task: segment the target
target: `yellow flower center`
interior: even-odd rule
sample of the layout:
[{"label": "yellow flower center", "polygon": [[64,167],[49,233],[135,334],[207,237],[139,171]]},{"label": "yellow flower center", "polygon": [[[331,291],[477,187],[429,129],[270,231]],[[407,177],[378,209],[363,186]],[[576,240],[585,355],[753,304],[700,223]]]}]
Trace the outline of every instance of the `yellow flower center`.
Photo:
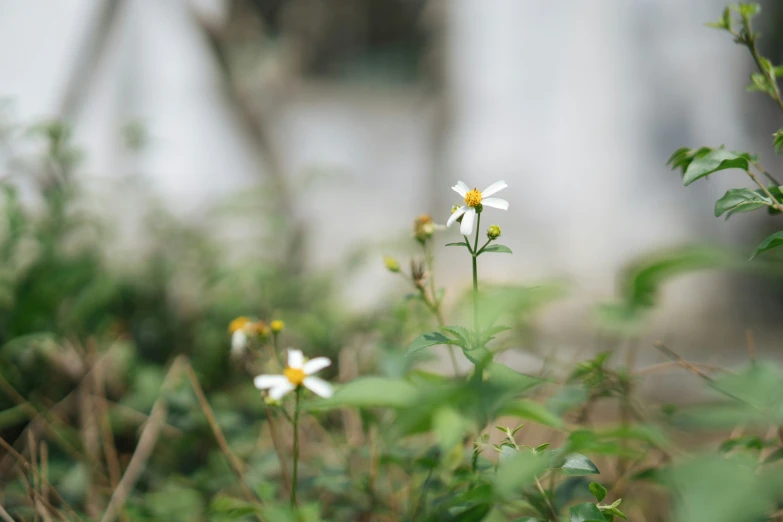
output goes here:
[{"label": "yellow flower center", "polygon": [[470,207],[476,207],[481,204],[482,196],[481,192],[475,188],[469,191],[468,191],[464,199],[466,205]]},{"label": "yellow flower center", "polygon": [[233,333],[246,327],[250,321],[247,317],[241,316],[230,322],[229,327],[229,333]]},{"label": "yellow flower center", "polygon": [[290,383],[296,386],[301,386],[306,376],[305,372],[301,369],[286,367],[283,371],[283,375],[288,379]]},{"label": "yellow flower center", "polygon": [[272,332],[277,333],[281,332],[284,328],[285,327],[285,323],[281,320],[273,320],[270,324],[270,325]]}]

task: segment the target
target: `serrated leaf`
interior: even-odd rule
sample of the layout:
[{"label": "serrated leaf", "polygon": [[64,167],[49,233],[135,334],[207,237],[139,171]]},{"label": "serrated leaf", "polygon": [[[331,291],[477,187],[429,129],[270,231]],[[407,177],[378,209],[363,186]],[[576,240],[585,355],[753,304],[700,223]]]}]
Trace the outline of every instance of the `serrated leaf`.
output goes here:
[{"label": "serrated leaf", "polygon": [[595,464],[590,459],[583,455],[578,453],[571,453],[566,455],[565,460],[559,468],[565,475],[572,476],[581,476],[593,474],[600,474],[600,472]]},{"label": "serrated leaf", "polygon": [[605,497],[607,493],[606,488],[602,485],[596,482],[591,482],[589,485],[589,489],[598,502],[602,501]]},{"label": "serrated leaf", "polygon": [[421,335],[414,340],[408,348],[406,353],[406,357],[429,347],[444,344],[458,345],[458,342],[445,336],[439,332],[429,332]]},{"label": "serrated leaf", "polygon": [[466,347],[471,345],[471,333],[465,328],[461,326],[446,326],[442,328],[442,329],[450,333],[459,339]]},{"label": "serrated leaf", "polygon": [[749,260],[751,260],[760,254],[783,245],[783,232],[778,232],[769,236],[756,247]]},{"label": "serrated leaf", "polygon": [[717,218],[726,212],[735,213],[752,211],[767,206],[773,206],[772,200],[768,197],[748,188],[743,188],[739,189],[729,189],[722,198],[716,201],[714,213]]},{"label": "serrated leaf", "polygon": [[496,244],[487,246],[482,253],[488,253],[486,252],[495,253],[504,253],[513,254],[510,248],[504,245]]},{"label": "serrated leaf", "polygon": [[569,509],[570,522],[606,522],[606,519],[600,510],[593,504],[588,502],[574,506]]},{"label": "serrated leaf", "polygon": [[706,176],[719,171],[729,169],[739,169],[747,171],[754,158],[747,153],[733,152],[721,147],[713,150],[701,157],[697,157],[691,161],[684,173],[683,180],[683,184],[687,186],[699,179]]}]

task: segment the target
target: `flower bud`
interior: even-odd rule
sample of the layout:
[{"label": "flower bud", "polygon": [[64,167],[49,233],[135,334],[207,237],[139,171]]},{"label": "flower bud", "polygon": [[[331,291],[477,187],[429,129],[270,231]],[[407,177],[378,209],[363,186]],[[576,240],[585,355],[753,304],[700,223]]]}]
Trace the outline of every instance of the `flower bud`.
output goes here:
[{"label": "flower bud", "polygon": [[252,331],[262,339],[266,338],[270,333],[270,329],[265,322],[261,321],[257,321],[252,324]]},{"label": "flower bud", "polygon": [[281,332],[285,327],[285,323],[281,320],[273,320],[270,324],[271,331],[275,334],[277,334]]},{"label": "flower bud", "polygon": [[391,273],[396,273],[400,271],[400,266],[398,262],[395,258],[389,256],[385,256],[384,261],[385,266]]},{"label": "flower bud", "polygon": [[501,236],[501,230],[499,226],[495,225],[491,225],[487,230],[487,235],[488,239],[493,240],[494,240]]},{"label": "flower bud", "polygon": [[414,222],[414,236],[419,242],[423,243],[432,237],[435,231],[435,227],[431,216],[427,214],[422,214]]},{"label": "flower bud", "polygon": [[[461,206],[454,204],[456,205],[453,205],[451,210],[451,214],[453,214],[462,207],[459,207]],[[456,221],[457,223],[461,223],[463,218],[464,214],[463,215],[457,218]]]}]

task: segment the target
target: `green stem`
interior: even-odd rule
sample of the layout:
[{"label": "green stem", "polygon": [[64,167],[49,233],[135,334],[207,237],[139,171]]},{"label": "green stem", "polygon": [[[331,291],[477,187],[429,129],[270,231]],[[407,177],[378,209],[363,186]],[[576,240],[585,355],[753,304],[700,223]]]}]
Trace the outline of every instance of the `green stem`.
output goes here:
[{"label": "green stem", "polygon": [[294,438],[293,445],[293,467],[291,487],[291,493],[290,500],[292,508],[296,508],[297,500],[298,465],[299,457],[299,436],[298,427],[300,408],[300,400],[302,387],[300,386],[296,388],[295,397],[295,407],[293,421],[293,434]]},{"label": "green stem", "polygon": [[478,289],[477,261],[478,253],[478,241],[480,226],[481,214],[478,212],[475,235],[472,258],[473,284],[473,294],[474,316],[474,329],[477,336],[479,332]]},{"label": "green stem", "polygon": [[276,358],[281,368],[285,368],[281,356],[279,348],[279,334],[273,331],[273,350]]}]

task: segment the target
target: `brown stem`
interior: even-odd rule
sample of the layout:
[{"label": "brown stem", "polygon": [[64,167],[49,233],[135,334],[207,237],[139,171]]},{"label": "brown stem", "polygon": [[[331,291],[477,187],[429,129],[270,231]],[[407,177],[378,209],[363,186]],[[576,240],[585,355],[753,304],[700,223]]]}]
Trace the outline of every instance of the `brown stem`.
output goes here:
[{"label": "brown stem", "polygon": [[[211,428],[218,445],[228,460],[239,482],[240,486],[247,501],[257,505],[258,501],[245,482],[243,469],[244,465],[231,450],[209,404],[197,378],[194,371],[189,363],[185,363],[185,368],[191,384],[203,412]],[[261,520],[260,516],[256,515],[257,519]]]},{"label": "brown stem", "polygon": [[173,386],[176,377],[182,372],[182,366],[186,364],[184,358],[180,356],[175,359],[167,374],[161,387],[161,394],[153,405],[149,420],[142,432],[140,439],[122,478],[112,495],[101,522],[113,522],[124,505],[125,501],[130,493],[145,467],[160,434],[161,428],[167,414],[167,405],[163,395]]},{"label": "brown stem", "polygon": [[59,502],[64,506],[71,516],[78,520],[82,520],[51,484],[47,478],[39,474],[37,470],[17,451],[7,442],[2,438],[0,438],[0,446],[16,459],[18,463],[26,469],[30,470],[33,475],[38,475],[43,484],[45,484]]}]

